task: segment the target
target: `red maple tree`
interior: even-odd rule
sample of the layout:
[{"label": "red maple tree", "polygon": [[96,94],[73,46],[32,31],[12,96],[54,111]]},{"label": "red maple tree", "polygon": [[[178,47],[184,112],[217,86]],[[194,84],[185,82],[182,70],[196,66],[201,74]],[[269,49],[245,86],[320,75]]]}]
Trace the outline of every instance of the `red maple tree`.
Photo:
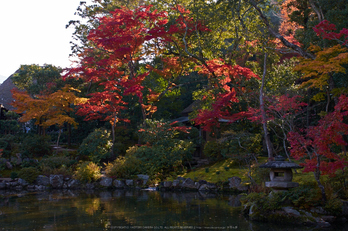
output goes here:
[{"label": "red maple tree", "polygon": [[211,127],[219,127],[219,119],[224,119],[233,122],[246,116],[246,112],[242,112],[234,114],[231,114],[230,110],[234,103],[239,102],[238,93],[246,91],[245,87],[237,86],[244,80],[248,81],[252,78],[257,78],[259,77],[248,68],[242,67],[238,65],[234,65],[226,64],[224,60],[213,60],[207,61],[207,65],[198,66],[199,72],[201,74],[207,75],[212,88],[221,90],[217,95],[212,90],[208,92],[209,96],[207,96],[215,101],[212,104],[211,108],[198,110],[198,114],[194,121],[197,125],[201,125],[204,130],[211,131]]},{"label": "red maple tree", "polygon": [[[141,62],[145,63],[147,59],[152,56],[161,54],[162,50],[173,42],[180,43],[174,34],[187,33],[191,33],[198,28],[198,30],[205,30],[205,26],[193,24],[192,19],[188,16],[189,12],[180,7],[178,9],[181,15],[174,24],[168,25],[168,14],[164,11],[153,10],[151,5],[147,6],[140,6],[133,10],[123,7],[110,12],[110,16],[98,18],[100,25],[98,28],[91,31],[87,38],[94,46],[87,49],[82,53],[79,67],[73,68],[68,71],[65,77],[74,77],[81,78],[86,82],[97,83],[98,87],[97,91],[90,94],[88,101],[80,106],[78,114],[86,116],[85,120],[102,119],[111,123],[113,132],[113,139],[115,139],[114,131],[117,121],[123,121],[128,122],[129,120],[120,116],[120,112],[128,107],[123,97],[129,95],[136,96],[140,105],[144,122],[148,115],[155,112],[157,108],[152,104],[171,87],[172,83],[175,78],[171,78],[168,82],[168,86],[162,94],[158,93],[151,89],[144,89],[143,82],[150,72],[146,70],[140,71],[139,68]],[[167,67],[177,59],[173,58],[162,58],[163,62],[168,62]],[[165,68],[161,73],[166,79],[168,75]],[[191,29],[187,30],[187,25],[191,25]],[[145,90],[149,96],[145,97]]]}]

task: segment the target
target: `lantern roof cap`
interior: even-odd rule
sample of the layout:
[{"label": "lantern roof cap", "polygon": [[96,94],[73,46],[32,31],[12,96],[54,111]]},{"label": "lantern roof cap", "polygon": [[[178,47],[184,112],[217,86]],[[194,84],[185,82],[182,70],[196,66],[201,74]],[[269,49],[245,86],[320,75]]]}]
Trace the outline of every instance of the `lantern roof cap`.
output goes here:
[{"label": "lantern roof cap", "polygon": [[260,168],[279,168],[281,169],[304,168],[293,162],[285,161],[285,158],[283,156],[277,155],[279,156],[276,156],[274,161],[270,161],[264,164],[260,165]]}]

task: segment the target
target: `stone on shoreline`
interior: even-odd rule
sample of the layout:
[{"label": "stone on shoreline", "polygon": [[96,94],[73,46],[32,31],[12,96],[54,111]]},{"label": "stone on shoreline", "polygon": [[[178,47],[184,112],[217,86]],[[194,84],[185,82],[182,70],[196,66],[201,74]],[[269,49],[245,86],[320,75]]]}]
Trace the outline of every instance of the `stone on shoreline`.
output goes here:
[{"label": "stone on shoreline", "polygon": [[102,177],[99,183],[102,187],[111,187],[112,185],[112,178],[106,177]]}]

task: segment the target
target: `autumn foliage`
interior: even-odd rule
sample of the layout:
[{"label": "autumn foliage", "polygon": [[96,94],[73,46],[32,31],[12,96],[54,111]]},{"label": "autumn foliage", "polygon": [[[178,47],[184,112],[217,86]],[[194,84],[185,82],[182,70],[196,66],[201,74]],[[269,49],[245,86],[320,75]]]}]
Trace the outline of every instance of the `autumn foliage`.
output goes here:
[{"label": "autumn foliage", "polygon": [[332,149],[347,145],[347,143],[344,139],[344,135],[348,135],[348,125],[343,121],[348,115],[348,96],[342,95],[339,99],[339,103],[335,106],[335,110],[324,117],[319,121],[318,125],[302,130],[298,132],[293,131],[289,133],[289,141],[291,145],[290,151],[292,156],[297,159],[305,158],[305,163],[301,164],[305,167],[304,171],[313,172],[318,169],[323,174],[329,174],[333,175],[339,169],[343,169],[347,164],[342,155],[341,155]]},{"label": "autumn foliage", "polygon": [[[222,90],[216,94],[212,91],[209,92],[209,98],[214,99],[211,108],[207,109],[202,109],[198,110],[198,116],[193,120],[197,125],[201,125],[203,129],[210,131],[213,126],[219,126],[219,119],[225,119],[233,122],[245,116],[244,112],[236,114],[231,114],[229,109],[232,108],[234,103],[239,102],[238,96],[247,90],[243,87],[238,87],[239,85],[242,81],[247,81],[253,78],[258,78],[258,76],[252,72],[249,68],[242,67],[238,65],[234,65],[227,64],[222,60],[212,60],[208,61],[206,66],[202,65],[197,67],[200,74],[207,75],[210,82],[213,88]],[[230,85],[232,83],[237,86],[236,88]]]}]

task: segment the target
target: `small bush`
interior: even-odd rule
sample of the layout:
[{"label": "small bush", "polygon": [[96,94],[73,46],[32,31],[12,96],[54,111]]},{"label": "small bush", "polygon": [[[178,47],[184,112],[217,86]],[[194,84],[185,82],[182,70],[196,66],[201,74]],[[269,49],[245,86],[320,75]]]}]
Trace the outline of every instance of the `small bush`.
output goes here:
[{"label": "small bush", "polygon": [[110,136],[110,132],[109,132],[105,129],[96,129],[86,137],[83,141],[78,150],[78,156],[82,159],[86,160],[87,159],[96,163],[100,163],[102,160],[106,160],[111,157],[110,154],[112,144]]},{"label": "small bush", "polygon": [[36,179],[40,173],[36,168],[32,167],[27,167],[29,168],[23,168],[19,171],[18,176],[19,178],[23,179],[29,183],[33,183]]},{"label": "small bush", "polygon": [[0,158],[0,171],[7,169],[6,168],[6,161],[8,161],[4,158]]},{"label": "small bush", "polygon": [[11,172],[10,174],[10,178],[13,180],[16,178],[18,178],[18,173],[16,172]]},{"label": "small bush", "polygon": [[317,187],[310,186],[306,185],[307,186],[302,186],[294,188],[286,192],[284,192],[284,196],[287,198],[292,202],[293,206],[297,207],[300,209],[309,209],[309,208],[321,205],[322,201],[321,199],[322,197],[320,189]]},{"label": "small bush", "polygon": [[97,181],[101,176],[100,169],[102,168],[96,164],[92,162],[82,162],[77,166],[77,170],[75,172],[74,177],[82,182],[88,182]]},{"label": "small bush", "polygon": [[42,157],[46,155],[48,155],[52,152],[51,149],[49,142],[51,137],[47,136],[31,135],[25,138],[21,146],[22,157],[32,158],[35,157]]},{"label": "small bush", "polygon": [[75,161],[70,159],[69,157],[61,156],[51,156],[53,157],[43,158],[40,162],[41,166],[46,166],[53,169],[59,168],[63,166],[70,167]]},{"label": "small bush", "polygon": [[221,154],[221,144],[215,141],[207,141],[204,147],[203,151],[204,155],[212,159],[213,160],[218,160],[222,158],[223,156]]},{"label": "small bush", "polygon": [[142,167],[141,169],[142,164],[140,160],[133,156],[128,156],[126,157],[118,157],[114,162],[106,164],[106,168],[105,170],[106,174],[110,177],[117,178],[131,178],[136,175],[142,173]]},{"label": "small bush", "polygon": [[22,168],[34,167],[35,168],[39,166],[39,164],[37,160],[35,159],[24,159],[21,165]]},{"label": "small bush", "polygon": [[73,171],[71,167],[67,167],[63,165],[64,166],[62,166],[58,168],[51,168],[47,166],[42,166],[41,170],[41,174],[44,175],[48,176],[49,175],[56,175],[71,176],[73,175]]}]

